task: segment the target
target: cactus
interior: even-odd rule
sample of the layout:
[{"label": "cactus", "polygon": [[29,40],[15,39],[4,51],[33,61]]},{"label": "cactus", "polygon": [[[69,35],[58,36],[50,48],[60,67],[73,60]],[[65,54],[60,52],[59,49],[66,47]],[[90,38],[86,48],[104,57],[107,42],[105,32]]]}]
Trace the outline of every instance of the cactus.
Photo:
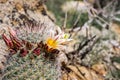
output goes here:
[{"label": "cactus", "polygon": [[54,61],[50,61],[45,59],[43,56],[44,55],[37,56],[36,58],[32,59],[31,60],[28,56],[24,57],[20,57],[17,55],[19,52],[18,53],[9,58],[9,59],[6,66],[4,73],[2,77],[2,80],[55,80],[57,79],[57,75],[56,68],[57,70],[55,63],[54,65]]},{"label": "cactus", "polygon": [[58,27],[54,26],[45,26],[45,24],[42,24],[42,26],[40,22],[40,24],[28,24],[23,27],[15,28],[8,27],[8,31],[9,35],[5,35],[7,34],[3,32],[2,37],[8,48],[9,56],[7,60],[5,68],[2,73],[2,80],[55,80],[59,78],[60,72],[58,69],[60,69],[60,63],[57,62],[57,58],[59,54],[59,52],[65,48],[65,44],[72,40],[67,38],[65,33],[61,31],[62,30]]},{"label": "cactus", "polygon": [[[48,46],[45,42],[42,41],[41,36],[44,30],[40,32],[39,33],[38,31],[40,31],[40,27],[31,25],[30,27],[26,26],[25,25],[24,30],[22,28],[17,31],[12,28],[8,27],[9,31],[9,36],[6,36],[5,32],[4,34],[3,32],[2,37],[8,48],[9,56],[5,65],[6,65],[4,71],[2,71],[2,80],[56,80],[58,76],[57,68],[57,64],[54,63],[56,63],[54,54],[60,53],[59,52],[59,50]],[[37,31],[37,32],[35,31],[35,27]],[[24,31],[25,29],[27,31]],[[30,30],[31,28],[31,32]],[[19,34],[20,33],[22,34]]]}]

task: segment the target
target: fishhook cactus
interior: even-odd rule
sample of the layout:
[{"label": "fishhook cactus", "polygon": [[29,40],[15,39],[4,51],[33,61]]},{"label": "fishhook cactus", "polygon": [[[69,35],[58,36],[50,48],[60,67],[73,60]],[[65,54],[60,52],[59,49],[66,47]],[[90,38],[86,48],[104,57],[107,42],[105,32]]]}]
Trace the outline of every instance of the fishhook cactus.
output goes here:
[{"label": "fishhook cactus", "polygon": [[64,33],[59,27],[53,26],[51,27],[47,26],[46,27],[44,23],[42,24],[28,24],[23,27],[15,28],[8,27],[9,36],[8,34],[7,36],[5,32],[4,34],[3,32],[2,37],[8,48],[9,53],[9,57],[7,63],[6,62],[6,67],[2,73],[3,76],[2,77],[3,80],[17,80],[15,79],[22,80],[56,80],[58,77],[57,66],[56,61],[55,61],[57,56],[61,50],[65,49],[65,44],[66,44],[73,39],[69,39],[69,35]]}]

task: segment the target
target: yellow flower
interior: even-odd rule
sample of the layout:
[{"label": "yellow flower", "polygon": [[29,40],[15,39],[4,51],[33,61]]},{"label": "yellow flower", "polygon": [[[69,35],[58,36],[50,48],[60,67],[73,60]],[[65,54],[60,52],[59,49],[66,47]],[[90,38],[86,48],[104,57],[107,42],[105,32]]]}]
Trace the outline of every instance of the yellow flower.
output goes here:
[{"label": "yellow flower", "polygon": [[58,45],[58,43],[55,39],[49,38],[48,38],[46,42],[47,45],[51,48],[56,49]]},{"label": "yellow flower", "polygon": [[64,39],[68,39],[70,35],[68,34],[64,34]]}]

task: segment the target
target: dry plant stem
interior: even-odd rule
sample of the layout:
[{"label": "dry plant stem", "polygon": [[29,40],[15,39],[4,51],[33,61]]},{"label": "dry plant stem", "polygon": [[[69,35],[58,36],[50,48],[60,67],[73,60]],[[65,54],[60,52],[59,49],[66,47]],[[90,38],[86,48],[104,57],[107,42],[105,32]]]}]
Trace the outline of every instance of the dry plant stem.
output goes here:
[{"label": "dry plant stem", "polygon": [[79,18],[80,20],[81,13],[78,14],[80,15],[78,15],[76,20],[75,21],[73,25],[73,30],[76,26],[77,27],[78,22],[79,24]]},{"label": "dry plant stem", "polygon": [[88,45],[89,42],[93,41],[93,39],[97,36],[93,36],[92,38],[87,40],[83,43],[80,43],[78,48],[77,51],[79,51],[87,45]]},{"label": "dry plant stem", "polygon": [[88,39],[85,41],[82,42],[84,43],[80,43],[77,50],[75,50],[67,54],[66,55],[69,61],[68,60],[68,64],[82,64],[81,61],[81,60],[85,58],[87,54],[89,54],[90,51],[92,51],[93,47],[96,43],[96,41],[99,39],[95,36],[91,37],[93,38]]},{"label": "dry plant stem", "polygon": [[81,55],[81,60],[84,59],[89,52],[93,50],[92,49],[98,39],[99,38],[97,38],[93,40],[91,44],[91,45],[88,46],[83,52],[79,52],[80,57]]},{"label": "dry plant stem", "polygon": [[101,10],[101,6],[99,0],[96,0],[96,2],[98,6],[99,10]]},{"label": "dry plant stem", "polygon": [[63,31],[66,27],[67,21],[67,13],[66,11],[65,16],[63,27]]}]

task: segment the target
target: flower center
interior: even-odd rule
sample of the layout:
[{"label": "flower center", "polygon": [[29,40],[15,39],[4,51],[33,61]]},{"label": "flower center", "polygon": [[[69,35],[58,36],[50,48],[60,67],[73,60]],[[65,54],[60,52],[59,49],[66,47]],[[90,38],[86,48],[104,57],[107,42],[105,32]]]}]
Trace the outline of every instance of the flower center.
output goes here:
[{"label": "flower center", "polygon": [[58,43],[57,42],[57,41],[51,38],[48,38],[46,42],[48,46],[54,49],[57,48]]}]

